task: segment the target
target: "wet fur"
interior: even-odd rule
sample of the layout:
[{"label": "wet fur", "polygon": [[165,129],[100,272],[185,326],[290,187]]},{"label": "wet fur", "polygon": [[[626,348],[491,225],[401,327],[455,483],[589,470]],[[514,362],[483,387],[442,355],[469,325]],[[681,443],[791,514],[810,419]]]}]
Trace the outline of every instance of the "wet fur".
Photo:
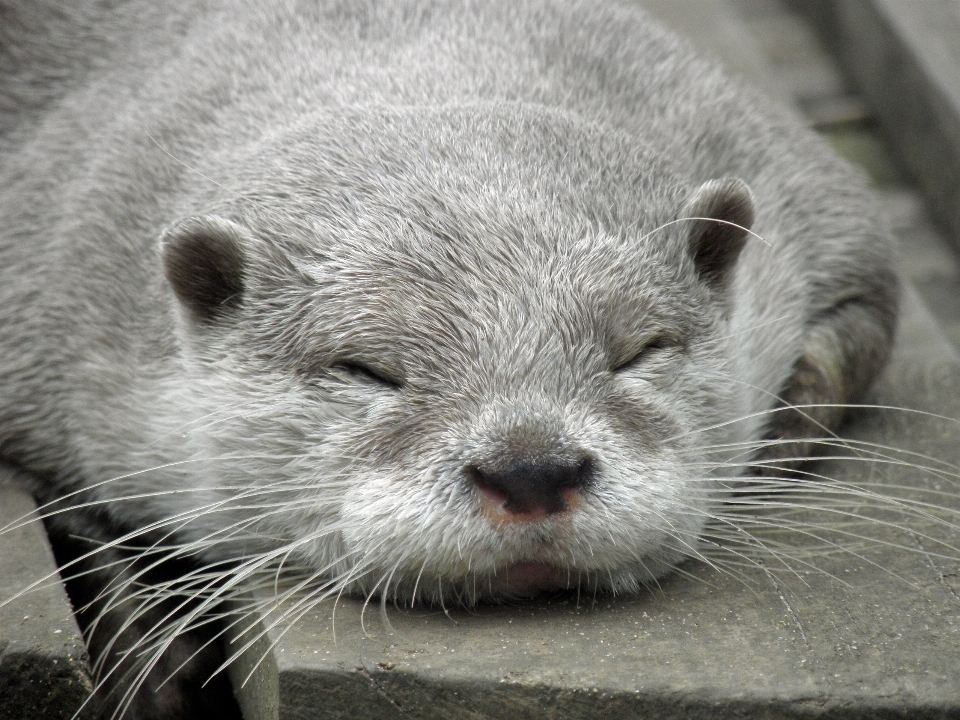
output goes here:
[{"label": "wet fur", "polygon": [[[496,572],[526,561],[553,562],[589,589],[632,593],[688,557],[726,490],[715,478],[796,465],[810,452],[810,438],[829,434],[885,365],[898,303],[891,240],[861,179],[791,116],[728,77],[626,2],[181,3],[167,7],[131,0],[107,8],[96,2],[0,4],[0,390],[0,453],[44,480],[39,494],[91,505],[83,520],[50,520],[56,534],[107,541],[155,529],[176,562],[253,564],[245,573],[297,566],[343,590],[435,602],[496,596]],[[494,530],[479,509],[463,467],[501,468],[533,458],[568,464],[586,455],[595,462],[580,512]],[[723,229],[739,218],[752,221],[753,235]],[[113,566],[105,550],[94,573]]]}]

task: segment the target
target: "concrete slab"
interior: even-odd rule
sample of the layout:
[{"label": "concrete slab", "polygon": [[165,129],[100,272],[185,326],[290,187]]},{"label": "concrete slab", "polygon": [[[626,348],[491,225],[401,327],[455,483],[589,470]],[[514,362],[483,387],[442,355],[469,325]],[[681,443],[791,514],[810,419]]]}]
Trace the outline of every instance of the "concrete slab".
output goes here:
[{"label": "concrete slab", "polygon": [[813,28],[800,17],[786,13],[758,15],[752,13],[748,15],[741,14],[739,18],[750,34],[755,38],[773,72],[788,91],[790,95],[802,104],[816,98],[841,96],[846,94],[847,88],[841,73],[816,45]]},{"label": "concrete slab", "polygon": [[[0,464],[0,720],[48,720],[72,718],[92,690],[90,671],[84,644],[62,585],[41,522],[37,518],[33,501],[18,485],[16,471]],[[37,582],[35,589],[20,593]]]}]

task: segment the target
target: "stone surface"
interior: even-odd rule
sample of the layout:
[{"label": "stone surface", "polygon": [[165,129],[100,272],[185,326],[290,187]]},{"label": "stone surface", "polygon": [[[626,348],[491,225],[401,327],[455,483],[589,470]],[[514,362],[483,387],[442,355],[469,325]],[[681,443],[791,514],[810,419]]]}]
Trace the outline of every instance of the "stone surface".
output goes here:
[{"label": "stone surface", "polygon": [[751,13],[741,13],[740,18],[746,29],[756,39],[772,72],[789,95],[801,104],[815,98],[843,96],[846,91],[846,84],[840,72],[816,45],[813,35],[814,31],[801,17],[787,13]]},{"label": "stone surface", "polygon": [[939,326],[942,335],[956,350],[960,350],[960,262],[956,248],[950,245],[928,215],[927,211],[914,192],[894,187],[883,190],[883,200],[893,228],[901,243],[900,271],[917,291]]},{"label": "stone surface", "polygon": [[0,464],[0,720],[51,720],[72,718],[91,691],[90,673],[84,644],[62,585],[41,522],[37,519],[33,500],[17,486],[16,472]]}]

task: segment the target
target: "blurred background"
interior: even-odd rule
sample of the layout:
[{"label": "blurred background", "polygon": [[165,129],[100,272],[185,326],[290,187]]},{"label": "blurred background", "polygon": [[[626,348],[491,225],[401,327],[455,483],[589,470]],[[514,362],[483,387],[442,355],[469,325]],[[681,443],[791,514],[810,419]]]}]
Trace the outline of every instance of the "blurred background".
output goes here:
[{"label": "blurred background", "polygon": [[748,78],[781,103],[792,106],[845,157],[862,169],[881,196],[885,213],[901,244],[901,268],[955,353],[960,353],[960,0],[639,0],[652,14],[692,40],[704,53],[714,56],[732,72]]}]

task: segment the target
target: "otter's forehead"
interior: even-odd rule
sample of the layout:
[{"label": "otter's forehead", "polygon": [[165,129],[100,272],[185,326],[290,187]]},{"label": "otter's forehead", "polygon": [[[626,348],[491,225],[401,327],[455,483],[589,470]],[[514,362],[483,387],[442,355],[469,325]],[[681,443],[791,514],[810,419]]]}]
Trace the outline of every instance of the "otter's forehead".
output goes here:
[{"label": "otter's forehead", "polygon": [[641,232],[625,237],[580,227],[561,235],[546,235],[531,222],[527,228],[481,228],[471,233],[452,227],[439,228],[408,222],[385,238],[382,234],[341,239],[327,258],[307,269],[315,284],[308,292],[309,340],[323,355],[374,358],[402,376],[423,374],[429,378],[472,370],[486,377],[523,378],[526,382],[533,371],[564,368],[568,375],[591,374],[630,353],[645,337],[667,330],[674,332],[690,308],[678,272],[663,244],[647,242]]},{"label": "otter's forehead", "polygon": [[659,213],[665,221],[677,210],[692,186],[678,176],[665,157],[639,138],[603,123],[535,104],[502,102],[450,107],[330,108],[302,119],[284,132],[271,135],[252,156],[230,167],[242,168],[236,182],[244,187],[243,197],[263,200],[257,213],[320,228],[315,240],[335,253],[340,238],[386,244],[397,239],[396,225],[419,224],[430,232],[456,230],[469,238],[523,235],[579,239],[604,228],[614,232],[646,222]]},{"label": "otter's forehead", "polygon": [[688,191],[643,144],[601,124],[535,105],[500,103],[451,108],[343,109],[314,117],[286,135],[255,164],[260,178],[255,194],[272,204],[254,223],[265,236],[293,238],[287,247],[307,284],[296,304],[301,311],[299,347],[326,363],[339,357],[373,357],[403,375],[421,373],[433,379],[454,368],[526,378],[523,364],[552,367],[561,362],[584,373],[595,371],[584,355],[604,364],[665,324],[675,325],[687,313],[679,229],[670,225]]}]

